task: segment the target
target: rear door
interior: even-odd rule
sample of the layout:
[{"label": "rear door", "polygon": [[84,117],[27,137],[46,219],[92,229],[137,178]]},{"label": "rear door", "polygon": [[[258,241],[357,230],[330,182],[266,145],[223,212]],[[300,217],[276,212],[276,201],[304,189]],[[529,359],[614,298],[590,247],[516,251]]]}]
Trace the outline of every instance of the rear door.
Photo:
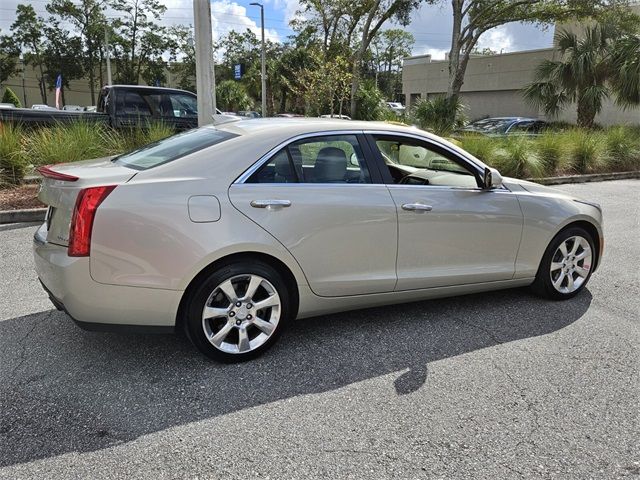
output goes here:
[{"label": "rear door", "polygon": [[397,223],[395,206],[387,187],[382,183],[379,171],[373,169],[365,157],[368,148],[357,133],[341,133],[333,135],[311,135],[292,142],[276,151],[257,168],[252,169],[229,188],[229,196],[234,206],[281,242],[294,256],[302,268],[313,292],[321,296],[343,296],[393,291],[396,281]]}]

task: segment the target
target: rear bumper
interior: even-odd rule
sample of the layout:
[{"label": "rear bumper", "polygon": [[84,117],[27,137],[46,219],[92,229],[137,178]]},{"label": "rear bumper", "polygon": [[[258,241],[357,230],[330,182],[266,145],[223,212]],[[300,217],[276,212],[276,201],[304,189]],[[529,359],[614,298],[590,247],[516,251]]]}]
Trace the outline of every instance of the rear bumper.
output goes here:
[{"label": "rear bumper", "polygon": [[34,258],[36,273],[55,307],[64,311],[81,327],[90,330],[110,331],[119,330],[146,332],[170,332],[174,329],[178,307],[183,292],[179,291],[101,284],[91,279],[89,257],[68,257],[66,247],[45,242],[47,227],[43,226],[34,234]]}]

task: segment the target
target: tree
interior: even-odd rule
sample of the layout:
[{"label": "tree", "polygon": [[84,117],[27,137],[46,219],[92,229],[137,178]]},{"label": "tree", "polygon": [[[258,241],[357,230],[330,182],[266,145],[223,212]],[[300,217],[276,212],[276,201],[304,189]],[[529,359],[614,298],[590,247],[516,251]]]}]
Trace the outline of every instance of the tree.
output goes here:
[{"label": "tree", "polygon": [[16,8],[16,19],[10,28],[13,35],[13,41],[23,49],[24,53],[24,61],[25,65],[31,65],[37,69],[38,75],[37,75],[42,102],[47,104],[47,90],[45,82],[44,64],[42,52],[44,47],[43,43],[44,21],[41,17],[37,16],[33,6],[20,4]]},{"label": "tree", "polygon": [[588,15],[596,14],[619,4],[619,0],[459,0],[451,0],[453,12],[453,25],[451,43],[449,54],[449,78],[447,96],[455,102],[463,86],[465,73],[470,57],[482,35],[492,29],[511,22],[546,23],[559,21],[575,18],[582,18]]},{"label": "tree", "polygon": [[360,77],[360,72],[363,60],[371,42],[381,28],[387,21],[392,19],[400,25],[408,25],[410,21],[410,14],[419,4],[421,0],[358,0],[353,7],[354,17],[361,13],[362,22],[360,28],[361,34],[358,48],[354,53],[353,58],[351,96],[351,114],[352,118],[356,118],[357,112],[357,95]]},{"label": "tree", "polygon": [[3,95],[1,102],[4,103],[8,103],[12,104],[17,108],[21,108],[21,103],[19,99],[15,93],[11,88],[7,87]]},{"label": "tree", "polygon": [[372,67],[377,85],[385,94],[386,98],[393,100],[401,88],[401,77],[402,63],[403,59],[411,55],[411,51],[415,40],[412,34],[401,29],[390,29],[379,32],[371,44],[370,51]]},{"label": "tree", "polygon": [[169,38],[166,28],[159,26],[157,22],[167,9],[159,0],[111,0],[111,6],[120,13],[120,17],[113,22],[113,26],[115,34],[114,42],[117,68],[117,77],[119,82],[131,84],[138,84],[144,70],[148,70],[145,75],[148,79],[152,70],[157,74],[157,69],[152,65],[158,63],[161,56],[170,47]]},{"label": "tree", "polygon": [[71,80],[82,78],[85,72],[82,64],[83,52],[81,37],[73,36],[65,29],[60,27],[58,21],[50,21],[49,26],[45,27],[45,33],[46,41],[43,51],[43,60],[49,88],[54,89],[58,75],[62,75],[62,84],[64,88],[62,90],[62,103],[65,104],[65,88],[68,87]]},{"label": "tree", "polygon": [[226,111],[250,110],[253,106],[253,102],[247,93],[243,85],[233,80],[224,80],[217,85],[216,90],[216,102],[220,109]]},{"label": "tree", "polygon": [[2,85],[9,77],[13,75],[16,70],[18,58],[19,58],[20,51],[19,47],[10,36],[0,35],[0,85]]},{"label": "tree", "polygon": [[172,47],[172,52],[170,56],[170,71],[177,76],[177,84],[179,88],[190,91],[195,93],[196,89],[195,84],[195,49],[191,29],[185,26],[179,25],[171,27],[168,31],[169,41]]},{"label": "tree", "polygon": [[95,88],[96,84],[95,73],[96,65],[101,65],[98,60],[106,23],[106,19],[104,15],[105,4],[105,0],[79,0],[79,5],[70,0],[51,0],[51,3],[47,5],[47,12],[58,16],[62,19],[67,20],[77,29],[84,47],[82,58],[85,64],[84,66],[89,78],[89,87],[92,105],[96,104]]},{"label": "tree", "polygon": [[619,105],[628,106],[640,103],[638,86],[640,82],[640,77],[637,64],[640,53],[636,36],[621,36],[617,26],[610,24],[595,24],[586,28],[583,37],[573,32],[563,30],[558,33],[556,41],[562,58],[556,61],[546,60],[536,69],[536,80],[525,88],[524,95],[526,100],[533,105],[543,108],[548,115],[555,116],[564,108],[574,102],[577,106],[577,122],[580,127],[593,128],[595,117],[601,110],[605,99],[613,95]]},{"label": "tree", "polygon": [[640,104],[640,35],[628,35],[617,40],[613,49],[611,61],[616,74],[612,80],[612,85],[617,95],[618,104],[628,107]]}]

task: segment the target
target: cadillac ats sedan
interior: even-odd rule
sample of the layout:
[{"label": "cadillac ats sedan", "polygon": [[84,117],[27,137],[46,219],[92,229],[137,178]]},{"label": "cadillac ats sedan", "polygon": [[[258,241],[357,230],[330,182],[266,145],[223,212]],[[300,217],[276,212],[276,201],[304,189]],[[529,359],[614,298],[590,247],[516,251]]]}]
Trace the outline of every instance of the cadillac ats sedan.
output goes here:
[{"label": "cadillac ats sedan", "polygon": [[450,142],[417,129],[389,124],[322,119],[268,118],[235,121],[191,130],[117,157],[40,168],[43,179],[39,197],[48,207],[46,220],[34,235],[35,264],[38,276],[55,306],[65,311],[78,325],[91,330],[184,331],[198,349],[216,360],[231,362],[252,358],[268,349],[291,320],[346,310],[530,285],[539,294],[553,300],[568,300],[584,288],[601,260],[603,248],[602,215],[600,206],[530,182],[507,178]]}]

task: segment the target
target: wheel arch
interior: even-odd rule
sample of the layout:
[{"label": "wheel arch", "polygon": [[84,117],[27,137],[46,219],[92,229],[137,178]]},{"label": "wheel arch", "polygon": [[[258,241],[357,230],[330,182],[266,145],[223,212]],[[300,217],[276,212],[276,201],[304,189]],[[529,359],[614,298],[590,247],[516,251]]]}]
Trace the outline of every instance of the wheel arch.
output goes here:
[{"label": "wheel arch", "polygon": [[593,266],[593,272],[595,272],[599,266],[602,253],[603,241],[600,230],[598,228],[594,223],[584,219],[575,219],[577,220],[572,220],[568,223],[562,226],[553,236],[549,241],[548,245],[561,233],[566,230],[572,228],[581,228],[591,235],[595,248],[595,260]]},{"label": "wheel arch", "polygon": [[276,270],[280,274],[287,285],[290,289],[291,299],[292,319],[297,316],[300,301],[299,298],[299,290],[295,275],[283,261],[267,253],[255,251],[243,252],[232,253],[219,258],[206,266],[195,275],[186,287],[179,304],[176,316],[176,331],[182,331],[185,314],[189,299],[200,283],[209,275],[216,270],[230,264],[240,261],[245,261],[249,260],[260,261],[267,264]]}]

